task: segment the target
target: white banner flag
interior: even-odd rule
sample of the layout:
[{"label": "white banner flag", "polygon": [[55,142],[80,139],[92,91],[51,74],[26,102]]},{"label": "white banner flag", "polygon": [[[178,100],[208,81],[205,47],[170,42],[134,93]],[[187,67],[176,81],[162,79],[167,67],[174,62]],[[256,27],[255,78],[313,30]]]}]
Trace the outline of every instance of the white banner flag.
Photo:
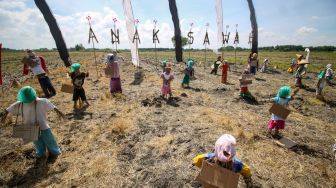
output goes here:
[{"label": "white banner flag", "polygon": [[134,26],[134,19],[132,7],[131,0],[124,0],[122,1],[124,12],[126,24],[126,28],[128,33],[128,37],[130,46],[132,59],[132,63],[137,66],[139,66],[138,48],[137,50],[136,45],[136,44],[132,42],[133,40],[133,36],[135,32]]},{"label": "white banner flag", "polygon": [[223,17],[222,4],[222,0],[216,0],[216,4],[215,7],[217,15],[217,25],[218,29],[217,38],[219,46],[220,47],[222,46],[223,36],[222,37],[223,27]]}]

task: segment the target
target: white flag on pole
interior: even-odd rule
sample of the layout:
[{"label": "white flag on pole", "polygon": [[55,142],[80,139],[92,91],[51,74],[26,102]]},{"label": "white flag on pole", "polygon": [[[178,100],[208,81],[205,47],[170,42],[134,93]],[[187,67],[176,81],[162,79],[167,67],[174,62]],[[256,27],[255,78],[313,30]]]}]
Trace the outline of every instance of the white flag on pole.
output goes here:
[{"label": "white flag on pole", "polygon": [[131,0],[123,0],[122,2],[123,6],[126,23],[126,28],[128,33],[128,37],[130,46],[132,59],[132,63],[137,66],[139,66],[139,59],[138,54],[136,46],[132,41],[133,41],[133,36],[135,32],[134,26],[135,28],[134,21],[135,21],[134,19],[132,7]]},{"label": "white flag on pole", "polygon": [[217,17],[217,29],[218,27],[217,38],[219,47],[223,46],[222,45],[223,38],[222,34],[223,30],[223,17],[222,4],[222,0],[216,0],[216,4],[215,6]]}]

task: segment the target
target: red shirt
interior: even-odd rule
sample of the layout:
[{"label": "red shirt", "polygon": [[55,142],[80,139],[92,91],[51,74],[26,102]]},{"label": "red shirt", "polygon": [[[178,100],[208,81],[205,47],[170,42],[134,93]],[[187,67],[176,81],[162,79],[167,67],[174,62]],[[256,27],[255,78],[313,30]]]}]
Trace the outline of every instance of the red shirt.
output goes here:
[{"label": "red shirt", "polygon": [[229,68],[229,64],[227,63],[225,64],[223,64],[222,68],[222,72],[227,72]]}]

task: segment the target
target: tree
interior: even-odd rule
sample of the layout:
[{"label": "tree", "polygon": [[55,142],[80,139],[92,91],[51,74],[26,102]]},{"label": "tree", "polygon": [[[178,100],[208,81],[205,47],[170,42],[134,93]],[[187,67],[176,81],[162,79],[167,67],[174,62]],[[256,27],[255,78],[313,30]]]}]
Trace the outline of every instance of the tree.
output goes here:
[{"label": "tree", "polygon": [[176,36],[176,40],[175,53],[177,62],[182,62],[183,60],[183,54],[182,45],[181,32],[179,22],[178,12],[175,0],[168,0],[169,4],[169,8],[171,13],[174,26],[174,36]]},{"label": "tree", "polygon": [[252,37],[253,35],[252,42],[252,47],[251,52],[254,53],[258,53],[258,27],[256,17],[254,6],[252,0],[247,0],[250,12],[250,18],[252,30]]},{"label": "tree", "polygon": [[71,65],[69,61],[69,57],[70,57],[67,49],[66,44],[64,40],[61,32],[59,28],[55,18],[50,9],[46,1],[44,0],[34,0],[37,7],[38,7],[42,14],[49,27],[51,34],[52,35],[54,39],[60,56],[64,63],[66,67],[69,67]]},{"label": "tree", "polygon": [[[186,37],[181,36],[182,46],[182,48],[188,44],[188,38]],[[175,36],[174,35],[171,39],[174,46],[176,46],[175,40]]]},{"label": "tree", "polygon": [[85,49],[83,45],[81,44],[76,44],[75,46],[75,50],[78,51],[84,51]]}]

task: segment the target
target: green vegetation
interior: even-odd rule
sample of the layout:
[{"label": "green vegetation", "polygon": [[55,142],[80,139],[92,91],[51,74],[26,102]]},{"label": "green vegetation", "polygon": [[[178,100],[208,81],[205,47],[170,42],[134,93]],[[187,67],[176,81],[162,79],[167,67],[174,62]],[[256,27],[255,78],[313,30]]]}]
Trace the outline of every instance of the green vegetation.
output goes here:
[{"label": "green vegetation", "polygon": [[[272,67],[277,66],[278,69],[286,70],[289,66],[291,59],[294,58],[296,53],[307,54],[303,51],[295,52],[282,52],[274,51],[260,50],[259,53],[260,67],[266,57],[269,59],[272,64],[268,65]],[[2,72],[6,74],[22,75],[21,61],[26,52],[22,50],[18,51],[6,51],[3,52],[2,62],[3,64]],[[311,51],[310,56],[310,64],[308,67],[308,72],[313,72],[317,73],[325,67],[329,63],[333,64],[333,67],[336,67],[336,53],[332,52],[325,52]],[[36,53],[45,57],[48,63],[48,66],[64,66],[57,52],[58,51],[36,51]],[[70,51],[70,56],[73,62],[80,62],[84,58],[93,57],[93,52],[86,49],[85,51]],[[158,56],[158,60],[167,59],[171,62],[175,62],[175,54],[173,49],[161,50],[163,51],[158,50],[157,54]],[[204,62],[205,58],[204,50],[190,50],[190,57],[196,61],[196,67],[200,62]],[[247,59],[250,52],[249,50],[236,51],[236,64],[247,64]],[[155,57],[154,50],[150,50],[140,49],[139,53],[140,59],[149,59],[154,61]],[[209,66],[215,61],[218,55],[209,50],[207,53],[207,61],[206,65]],[[228,51],[224,50],[224,59],[228,60],[231,64],[235,62],[234,51]],[[129,59],[131,55],[128,50],[118,50],[119,53],[126,58]],[[97,52],[98,54],[102,54],[110,52],[110,49],[104,49]],[[185,60],[189,58],[189,51],[184,50],[184,58]]]},{"label": "green vegetation", "polygon": [[[186,46],[188,43],[188,38],[186,37],[181,36],[183,37],[181,37],[182,41],[182,47]],[[172,42],[175,47],[175,37],[174,35],[171,39]]]}]

